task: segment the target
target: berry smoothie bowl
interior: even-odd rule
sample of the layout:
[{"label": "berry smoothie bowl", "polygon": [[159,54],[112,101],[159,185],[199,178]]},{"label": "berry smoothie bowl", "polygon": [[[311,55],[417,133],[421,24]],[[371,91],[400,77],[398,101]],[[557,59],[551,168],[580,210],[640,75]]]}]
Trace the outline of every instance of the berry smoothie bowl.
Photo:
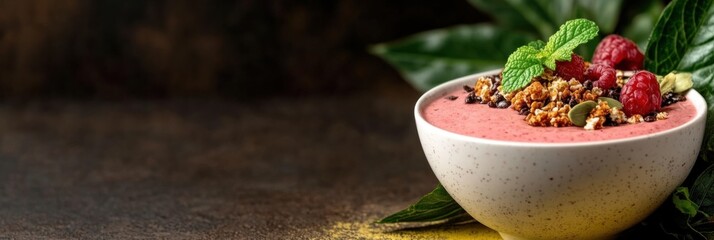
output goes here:
[{"label": "berry smoothie bowl", "polygon": [[[643,133],[639,135],[581,142],[532,142],[512,140],[496,140],[454,132],[438,127],[425,119],[425,110],[429,104],[447,98],[479,77],[497,74],[498,70],[456,79],[438,86],[425,93],[416,103],[415,116],[418,133],[424,152],[435,175],[453,198],[471,215],[479,222],[497,231],[506,239],[610,239],[620,232],[641,221],[656,209],[688,175],[695,162],[702,139],[706,116],[706,103],[698,92],[691,90],[686,94],[688,104],[694,106],[695,114],[680,125],[650,133]],[[521,128],[538,134],[536,130],[564,130],[560,128],[551,129],[532,127],[521,121]],[[648,123],[640,123],[632,127],[646,128]],[[603,131],[616,130],[618,126]]]},{"label": "berry smoothie bowl", "polygon": [[571,52],[576,46],[596,36],[598,29],[592,22],[580,19],[566,22],[547,42],[534,42],[517,49],[509,58],[503,70],[496,70],[459,78],[432,88],[417,101],[414,111],[418,133],[425,154],[434,173],[451,197],[477,221],[499,232],[504,239],[613,239],[619,233],[643,220],[659,207],[688,176],[697,158],[704,134],[707,104],[703,97],[692,88],[691,74],[673,72],[664,76],[658,76],[643,69],[643,55],[634,43],[617,35],[607,36],[599,43],[591,63]]}]

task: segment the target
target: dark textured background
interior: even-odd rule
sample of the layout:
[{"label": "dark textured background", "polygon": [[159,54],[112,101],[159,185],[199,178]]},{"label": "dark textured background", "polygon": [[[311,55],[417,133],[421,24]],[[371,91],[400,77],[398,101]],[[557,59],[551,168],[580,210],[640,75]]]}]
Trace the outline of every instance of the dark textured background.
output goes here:
[{"label": "dark textured background", "polygon": [[267,94],[311,94],[345,92],[367,88],[385,81],[401,81],[392,69],[366,52],[366,45],[391,40],[420,31],[462,23],[476,22],[486,19],[463,0],[434,1],[316,0],[291,1],[287,0],[194,1],[184,0],[169,1],[111,0],[26,0],[28,1],[0,1],[0,97],[29,98],[51,96],[90,98],[154,98],[194,96],[221,96],[244,98]]},{"label": "dark textured background", "polygon": [[[433,188],[437,182],[427,165],[417,139],[411,108],[418,95],[390,66],[366,52],[367,45],[398,38],[416,32],[484,19],[463,0],[429,1],[326,0],[322,1],[256,0],[223,1],[63,0],[0,1],[0,238],[23,239],[272,239],[335,238],[333,227],[340,223],[365,223],[403,207]],[[346,225],[341,236],[357,237],[358,225]]]}]

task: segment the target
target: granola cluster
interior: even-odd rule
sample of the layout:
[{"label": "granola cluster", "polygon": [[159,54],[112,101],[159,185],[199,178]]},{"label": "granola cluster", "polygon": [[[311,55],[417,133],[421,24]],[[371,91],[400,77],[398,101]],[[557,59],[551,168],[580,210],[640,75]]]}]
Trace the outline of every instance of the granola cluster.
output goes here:
[{"label": "granola cluster", "polygon": [[[667,119],[667,112],[655,112],[646,116],[637,114],[627,117],[620,107],[610,106],[608,102],[600,100],[600,97],[608,97],[614,99],[619,99],[620,90],[627,81],[629,75],[621,71],[617,71],[616,78],[616,87],[609,89],[605,91],[593,85],[592,81],[581,82],[573,78],[568,80],[562,78],[556,75],[552,70],[546,69],[544,73],[536,78],[526,87],[520,90],[508,93],[502,93],[501,74],[478,78],[473,87],[463,86],[468,93],[465,103],[482,103],[494,108],[510,108],[524,116],[524,120],[531,126],[550,127],[565,127],[574,125],[569,116],[571,109],[581,103],[587,101],[593,101],[598,104],[587,114],[584,128],[588,130],[600,129],[606,126],[616,126],[622,124],[629,124]],[[674,97],[674,101],[681,100]]]},{"label": "granola cluster", "polygon": [[[571,126],[572,124],[568,116],[570,109],[581,102],[589,100],[595,100],[603,92],[596,88],[588,88],[578,81],[574,79],[566,80],[553,75],[551,71],[546,71],[538,80],[534,81],[522,91],[518,91],[512,99],[513,105],[513,109],[522,114],[526,115],[525,119],[528,124],[532,126],[545,126],[562,127]],[[528,113],[521,112],[523,108],[528,108]]]},{"label": "granola cluster", "polygon": [[606,101],[598,101],[598,104],[588,115],[584,129],[589,130],[601,129],[608,121],[613,125],[618,125],[623,123],[626,121],[626,117],[624,113],[619,108],[615,107],[610,107]]}]

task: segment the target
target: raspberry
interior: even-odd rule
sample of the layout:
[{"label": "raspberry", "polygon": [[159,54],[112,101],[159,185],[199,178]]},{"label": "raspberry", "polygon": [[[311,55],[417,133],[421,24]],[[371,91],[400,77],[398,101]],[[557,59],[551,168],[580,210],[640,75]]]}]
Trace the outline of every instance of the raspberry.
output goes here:
[{"label": "raspberry", "polygon": [[604,38],[598,45],[595,50],[592,60],[593,63],[600,63],[622,70],[637,70],[643,68],[643,64],[644,56],[635,43],[630,40],[618,35],[612,34]]},{"label": "raspberry", "polygon": [[571,57],[571,61],[556,61],[556,67],[555,71],[557,75],[566,80],[571,80],[569,79],[574,78],[579,81],[583,82],[584,70],[585,69],[583,58],[574,53],[572,53]]},{"label": "raspberry", "polygon": [[605,90],[612,88],[616,86],[616,70],[610,66],[602,64],[591,64],[589,68],[585,71],[585,79],[594,81],[593,86]]},{"label": "raspberry", "polygon": [[635,73],[623,87],[620,96],[620,100],[623,104],[623,111],[629,116],[636,114],[644,116],[653,112],[660,110],[662,101],[659,86],[655,75],[647,71],[639,71]]}]

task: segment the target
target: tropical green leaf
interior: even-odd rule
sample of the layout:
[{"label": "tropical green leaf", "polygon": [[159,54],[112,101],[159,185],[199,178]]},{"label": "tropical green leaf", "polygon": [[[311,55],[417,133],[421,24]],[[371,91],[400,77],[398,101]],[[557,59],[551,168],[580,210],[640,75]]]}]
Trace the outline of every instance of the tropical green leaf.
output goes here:
[{"label": "tropical green leaf", "polygon": [[579,15],[574,17],[586,18],[596,22],[602,32],[606,34],[613,33],[618,22],[623,0],[577,0],[578,7],[582,10]]},{"label": "tropical green leaf", "polygon": [[685,71],[687,69],[705,67],[714,64],[714,59],[711,55],[714,44],[714,31],[712,31],[714,24],[711,20],[711,9],[712,1],[708,0],[677,0],[668,5],[665,9],[651,34],[650,41],[646,52],[645,67],[656,74],[662,75],[675,70]]},{"label": "tropical green leaf", "polygon": [[452,198],[440,183],[433,191],[423,197],[414,204],[405,209],[393,214],[378,221],[377,223],[389,223],[412,222],[442,222],[446,220],[456,219],[463,220],[465,215],[471,218],[461,206]]},{"label": "tropical green leaf", "polygon": [[685,214],[690,217],[694,217],[698,212],[699,206],[695,202],[691,200],[688,188],[684,187],[678,187],[674,193],[672,199],[675,206],[680,212]]},{"label": "tropical green leaf", "polygon": [[499,29],[489,24],[480,24],[478,25],[463,25],[450,28],[425,32],[395,42],[379,44],[371,47],[371,52],[381,57],[394,66],[408,82],[418,89],[424,91],[445,81],[471,74],[503,67],[510,53],[518,47],[534,39],[530,35]]},{"label": "tropical green leaf", "polygon": [[543,4],[540,0],[536,1],[528,0],[502,0],[512,6],[512,7],[517,13],[521,15],[534,26],[542,38],[546,38],[554,33],[560,24],[556,23],[547,12],[547,10],[543,8]]},{"label": "tropical green leaf", "polygon": [[699,210],[701,210],[704,214],[709,215],[714,215],[714,164],[705,170],[700,174],[692,185],[691,192],[691,201],[698,206]]},{"label": "tropical green leaf", "polygon": [[636,43],[642,50],[646,49],[647,42],[654,26],[663,10],[664,6],[661,1],[651,0],[642,6],[638,6],[637,10],[630,19],[627,19],[629,23],[622,31],[622,35]]},{"label": "tropical green leaf", "polygon": [[579,18],[577,9],[580,7],[575,1],[571,0],[537,0],[533,1],[540,6],[547,14],[548,18],[555,27],[559,26],[569,20],[575,18]]},{"label": "tropical green leaf", "polygon": [[714,150],[714,100],[714,53],[714,5],[711,0],[675,0],[666,7],[654,28],[647,46],[645,62],[645,68],[657,74],[663,75],[673,70],[689,72],[693,73],[694,88],[705,97],[708,103],[708,115],[703,146],[700,153],[703,158],[711,160]]},{"label": "tropical green leaf", "polygon": [[475,8],[486,14],[491,16],[494,20],[498,27],[504,29],[519,30],[531,33],[535,36],[539,34],[535,27],[518,12],[512,5],[505,1],[479,0],[468,0]]}]

